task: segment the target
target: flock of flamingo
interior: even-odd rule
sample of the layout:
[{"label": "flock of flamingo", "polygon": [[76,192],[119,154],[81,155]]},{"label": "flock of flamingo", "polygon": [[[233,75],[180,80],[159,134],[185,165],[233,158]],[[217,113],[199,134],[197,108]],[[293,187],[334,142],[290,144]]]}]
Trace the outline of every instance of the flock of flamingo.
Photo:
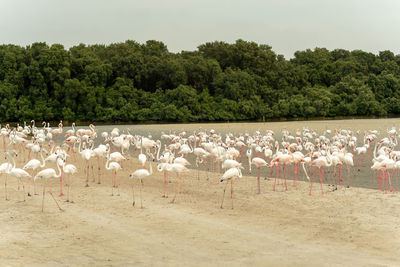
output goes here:
[{"label": "flock of flamingo", "polygon": [[[358,167],[369,153],[372,158],[372,170],[377,171],[380,191],[396,191],[391,180],[400,167],[400,151],[396,150],[397,142],[397,132],[395,128],[389,129],[383,138],[378,140],[379,131],[371,130],[362,133],[344,129],[326,130],[320,134],[305,127],[292,133],[282,129],[280,141],[272,130],[266,130],[263,135],[259,130],[252,134],[219,134],[215,130],[194,132],[189,135],[185,131],[170,133],[161,132],[160,140],[153,140],[151,136],[132,135],[129,131],[123,133],[116,127],[110,132],[102,132],[99,136],[93,123],[87,128],[76,129],[75,122],[69,130],[64,132],[62,121],[53,129],[49,123],[43,122],[42,127],[37,127],[32,119],[30,125],[12,127],[8,124],[1,128],[1,133],[6,162],[0,165],[0,175],[4,174],[5,199],[8,200],[7,181],[8,176],[15,177],[18,183],[18,191],[22,185],[25,202],[27,196],[38,195],[36,185],[38,179],[42,181],[42,213],[44,209],[45,195],[47,191],[62,212],[62,209],[48,184],[50,179],[59,179],[60,185],[59,196],[63,196],[63,183],[68,184],[66,202],[74,202],[72,186],[74,178],[79,171],[84,172],[85,186],[89,186],[90,171],[92,174],[92,182],[96,182],[94,168],[97,168],[97,183],[101,184],[104,174],[103,169],[111,172],[111,195],[119,195],[119,186],[118,173],[122,168],[131,169],[128,159],[137,158],[142,168],[133,171],[129,176],[132,180],[132,205],[135,206],[135,181],[139,181],[141,207],[143,207],[142,195],[143,179],[153,175],[152,161],[157,162],[157,170],[164,173],[163,197],[168,197],[169,172],[177,175],[177,183],[172,203],[176,202],[181,192],[183,180],[182,174],[189,171],[190,159],[197,170],[197,179],[200,179],[199,169],[204,169],[209,181],[209,173],[220,173],[218,180],[209,184],[218,184],[226,181],[220,207],[223,208],[226,188],[230,182],[231,200],[233,210],[233,183],[242,177],[242,170],[247,169],[250,174],[254,165],[257,170],[257,193],[261,194],[261,168],[270,169],[269,176],[264,179],[274,179],[273,190],[289,190],[287,181],[291,166],[293,175],[290,177],[295,187],[298,180],[309,180],[309,195],[312,195],[314,178],[318,173],[322,196],[324,196],[324,179],[336,190],[338,186],[349,186],[352,169],[355,176],[354,158],[358,157]],[[18,154],[23,156],[24,167],[17,168],[15,158]],[[343,166],[347,172],[347,183],[343,173]],[[68,162],[83,163],[81,167]],[[28,194],[24,188],[28,182]],[[139,153],[132,152],[132,148]]]}]

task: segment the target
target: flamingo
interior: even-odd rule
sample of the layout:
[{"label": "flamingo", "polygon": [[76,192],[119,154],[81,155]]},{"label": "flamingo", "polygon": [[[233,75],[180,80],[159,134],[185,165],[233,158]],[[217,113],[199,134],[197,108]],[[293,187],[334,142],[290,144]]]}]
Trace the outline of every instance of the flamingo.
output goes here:
[{"label": "flamingo", "polygon": [[310,188],[309,195],[312,195],[312,188],[314,175],[315,175],[317,170],[319,170],[320,177],[320,181],[321,189],[322,196],[324,196],[322,181],[323,172],[322,167],[329,167],[332,165],[332,161],[329,156],[329,150],[328,152],[328,156],[322,156],[318,158],[311,162],[310,166],[315,166],[317,167],[314,172],[311,179],[310,184]]},{"label": "flamingo", "polygon": [[220,208],[222,209],[225,195],[226,188],[228,184],[229,179],[231,183],[231,196],[232,210],[233,208],[233,185],[234,179],[238,178],[242,178],[242,173],[240,169],[241,168],[230,168],[225,172],[221,178],[220,182],[227,181],[226,186],[224,187],[222,200]]},{"label": "flamingo", "polygon": [[164,170],[164,168],[169,172],[174,172],[177,174],[178,180],[178,185],[175,191],[175,194],[173,199],[170,203],[174,203],[176,200],[181,191],[181,185],[182,183],[180,173],[187,172],[189,171],[188,168],[183,165],[179,163],[171,163],[173,164],[168,163],[164,163],[161,169]]},{"label": "flamingo", "polygon": [[110,155],[109,157],[108,155],[106,164],[105,166],[106,170],[110,170],[114,171],[114,176],[112,180],[112,192],[111,196],[115,195],[114,194],[113,191],[114,187],[117,187],[118,189],[118,196],[120,195],[119,193],[119,189],[117,181],[117,172],[122,169],[119,163],[112,161],[114,162],[110,162]]},{"label": "flamingo", "polygon": [[[199,164],[203,163],[204,158],[206,158],[209,154],[210,153],[200,147],[196,147],[195,149],[194,147],[193,153],[196,157],[196,166],[197,168]],[[198,168],[197,175],[198,179],[200,179],[199,172],[199,168]],[[206,169],[206,164],[204,161],[204,172]]]},{"label": "flamingo", "polygon": [[[42,162],[36,159],[32,159],[24,165],[23,169],[26,170],[32,170],[33,173],[36,169],[45,167],[45,161],[43,155],[43,149],[41,149],[40,152],[41,157],[42,161]],[[36,196],[36,188],[34,180],[33,182],[34,189],[34,193]],[[28,196],[30,196],[30,194],[28,191]]]},{"label": "flamingo", "polygon": [[[41,178],[43,182],[43,189],[42,208],[42,212],[44,212],[44,206],[45,192],[45,188],[48,180],[53,179],[51,178],[56,178],[56,179],[61,177],[61,171],[60,167],[59,162],[60,161],[56,160],[57,167],[59,172],[57,175],[56,171],[52,168],[48,168],[38,172],[34,178],[34,180]],[[48,191],[57,205],[60,211],[64,211],[60,206],[55,198],[52,192],[50,187]]]},{"label": "flamingo", "polygon": [[75,122],[73,122],[71,127],[73,128],[68,130],[67,130],[65,134],[65,137],[69,137],[74,136],[76,131],[75,126]]},{"label": "flamingo", "polygon": [[62,134],[63,130],[63,128],[62,119],[58,125],[58,128],[57,129],[53,129],[51,132],[54,136],[55,134],[55,143],[57,143],[57,139],[58,135]]},{"label": "flamingo", "polygon": [[8,200],[7,187],[7,176],[10,170],[12,169],[13,165],[12,165],[10,160],[9,160],[9,156],[17,156],[17,152],[14,150],[10,151],[12,152],[6,152],[6,157],[8,160],[8,162],[4,163],[0,165],[0,175],[3,174],[5,174],[5,200]]},{"label": "flamingo", "polygon": [[348,188],[350,185],[350,167],[354,166],[353,158],[353,154],[351,153],[346,153],[343,160],[344,164],[346,164],[347,169],[348,173]]},{"label": "flamingo", "polygon": [[84,150],[81,151],[81,145],[83,141],[80,141],[79,144],[79,150],[78,148],[80,155],[81,153],[82,158],[85,162],[86,168],[86,185],[84,186],[88,187],[89,175],[89,166],[90,166],[89,162],[92,156],[92,150],[90,148],[86,148],[86,143],[83,145],[85,146]]},{"label": "flamingo", "polygon": [[[14,159],[12,156],[11,159],[13,162],[13,166],[8,172],[9,175],[13,176],[18,179],[18,181],[22,183],[24,196],[24,202],[25,200],[25,189],[24,184],[22,180],[24,178],[30,178],[31,176],[29,173],[24,170],[20,168],[16,168],[16,164]],[[8,160],[10,160],[10,156],[8,153],[7,156]]]},{"label": "flamingo", "polygon": [[[101,162],[103,158],[107,158],[107,146],[102,144],[100,144],[97,148],[93,149],[92,157],[97,158],[98,164],[98,184],[100,184],[101,171],[101,167],[103,163],[101,165]],[[93,165],[92,166],[93,168]]]},{"label": "flamingo", "polygon": [[162,155],[160,157],[161,144],[160,140],[157,144],[158,145],[158,149],[157,153],[156,158],[158,162],[162,162],[157,166],[158,171],[163,171],[164,175],[164,193],[162,197],[167,198],[168,196],[167,191],[168,193],[168,172],[165,168],[167,163],[172,163],[172,161],[174,157],[172,153],[168,150],[164,151]]},{"label": "flamingo", "polygon": [[[274,165],[279,163],[279,164],[283,165],[284,179],[285,190],[287,190],[286,175],[286,165],[291,163],[293,160],[293,156],[290,154],[277,153],[277,154],[276,158],[272,161],[274,164]],[[275,191],[275,188],[277,179],[277,175],[276,174],[274,184],[273,191]],[[273,164],[270,165],[273,166]],[[271,171],[272,173],[272,170]]]},{"label": "flamingo", "polygon": [[258,157],[256,157],[251,160],[251,164],[249,165],[255,165],[257,168],[257,194],[260,194],[260,168],[263,166],[268,167],[268,163],[263,159]]},{"label": "flamingo", "polygon": [[[64,159],[62,160],[63,172],[66,174],[68,174],[68,183],[67,198],[66,202],[74,203],[72,193],[71,194],[71,201],[69,198],[70,194],[70,190],[72,192],[72,181],[73,175],[77,173],[77,169],[75,165],[71,164],[66,164],[66,159]],[[61,161],[61,158],[60,159]]]},{"label": "flamingo", "polygon": [[[139,179],[140,181],[140,192],[141,204],[141,208],[143,208],[142,199],[142,192],[143,182],[143,178],[150,176],[153,173],[152,166],[151,162],[149,160],[149,171],[146,169],[139,169],[130,174],[130,178],[133,179]],[[133,200],[133,204],[131,205],[135,206],[134,187],[134,182],[133,180],[132,186]]]}]

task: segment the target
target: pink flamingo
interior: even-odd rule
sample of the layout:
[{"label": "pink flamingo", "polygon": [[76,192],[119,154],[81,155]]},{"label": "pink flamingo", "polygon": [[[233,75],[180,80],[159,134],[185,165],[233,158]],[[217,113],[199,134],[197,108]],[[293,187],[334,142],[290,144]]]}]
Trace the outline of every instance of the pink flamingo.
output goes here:
[{"label": "pink flamingo", "polygon": [[268,167],[268,163],[263,159],[258,157],[252,158],[250,166],[253,165],[255,165],[257,168],[257,194],[260,194],[260,168],[264,166],[267,167]]},{"label": "pink flamingo", "polygon": [[[49,180],[53,178],[57,178],[56,179],[61,177],[61,171],[60,167],[59,162],[60,161],[56,160],[57,166],[59,172],[57,175],[56,172],[53,168],[48,168],[43,170],[36,174],[36,175],[34,178],[34,180],[39,179],[39,178],[43,180],[44,178],[43,185],[43,191],[42,208],[42,212],[44,212],[44,207],[45,191],[46,193],[45,189],[47,182],[47,180]],[[58,203],[56,199],[55,199],[51,190],[51,188],[49,188],[49,192],[53,199],[57,205],[60,211],[64,211],[63,210]]]},{"label": "pink flamingo", "polygon": [[[286,165],[291,164],[293,161],[293,156],[290,154],[282,154],[284,153],[280,154],[271,162],[275,163],[275,164],[271,164],[271,166],[276,164],[278,163],[279,165],[283,165],[284,181],[285,190],[287,190],[286,175]],[[277,175],[276,174],[274,184],[273,191],[275,191],[276,183],[277,179]]]},{"label": "pink flamingo", "polygon": [[226,180],[227,182],[225,186],[223,191],[223,195],[221,204],[220,208],[222,209],[227,185],[229,180],[231,184],[231,200],[232,210],[233,208],[233,187],[234,179],[241,178],[242,178],[242,173],[240,169],[241,168],[231,168],[226,171],[225,172],[221,178],[220,182],[222,182]]},{"label": "pink flamingo", "polygon": [[323,171],[322,167],[330,167],[332,164],[332,162],[330,158],[329,152],[328,151],[328,156],[321,156],[318,158],[312,161],[310,165],[312,166],[316,166],[316,168],[312,176],[310,183],[310,190],[309,195],[312,195],[312,193],[313,179],[318,169],[319,172],[320,178],[321,192],[323,197],[324,195],[324,194],[322,182]]}]

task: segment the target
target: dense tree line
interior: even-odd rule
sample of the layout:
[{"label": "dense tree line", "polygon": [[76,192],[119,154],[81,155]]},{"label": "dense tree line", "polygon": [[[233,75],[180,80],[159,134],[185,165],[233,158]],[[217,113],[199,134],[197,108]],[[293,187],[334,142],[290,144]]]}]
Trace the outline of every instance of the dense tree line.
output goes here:
[{"label": "dense tree line", "polygon": [[0,45],[0,121],[46,120],[135,121],[157,120],[178,121],[253,120],[284,117],[289,118],[322,116],[326,117],[341,116],[400,114],[400,56],[388,51],[382,51],[377,55],[359,50],[349,51],[341,49],[330,51],[324,48],[296,52],[293,59],[287,60],[281,55],[277,55],[269,46],[238,40],[233,44],[222,42],[212,42],[200,45],[196,51],[176,53],[169,52],[165,44],[158,41],[148,41],[144,44],[130,41],[108,45],[78,45],[67,50],[60,44],[35,43],[30,46]]}]

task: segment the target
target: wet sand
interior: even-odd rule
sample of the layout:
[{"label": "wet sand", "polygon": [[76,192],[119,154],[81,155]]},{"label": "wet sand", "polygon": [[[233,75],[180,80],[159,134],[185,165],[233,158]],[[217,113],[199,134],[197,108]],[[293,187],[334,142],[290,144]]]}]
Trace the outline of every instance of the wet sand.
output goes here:
[{"label": "wet sand", "polygon": [[[46,194],[45,213],[41,212],[41,195],[27,197],[26,202],[19,202],[23,199],[22,191],[18,191],[15,178],[9,177],[9,201],[4,201],[4,190],[0,189],[0,257],[2,265],[19,266],[57,265],[68,266],[94,265],[99,266],[143,265],[152,266],[300,266],[400,266],[399,252],[400,248],[400,196],[398,192],[385,194],[377,190],[358,188],[340,188],[334,191],[324,184],[325,198],[321,197],[320,185],[315,182],[312,196],[308,195],[309,183],[301,182],[294,186],[292,181],[288,182],[288,191],[279,185],[276,192],[272,192],[274,179],[262,180],[261,195],[256,195],[256,178],[244,177],[234,184],[234,210],[231,209],[230,188],[228,188],[223,210],[219,208],[225,184],[213,185],[220,175],[202,172],[197,180],[197,170],[191,170],[184,180],[183,191],[176,204],[170,203],[177,182],[176,175],[172,174],[169,186],[170,198],[162,198],[163,174],[156,172],[144,180],[143,209],[140,209],[139,184],[136,180],[136,206],[132,207],[132,195],[130,173],[139,167],[137,159],[130,159],[118,174],[120,182],[120,196],[111,196],[111,174],[106,171],[107,176],[100,185],[92,182],[86,187],[81,169],[74,181],[75,204],[64,202],[66,197],[57,197],[65,212],[60,212],[50,195]],[[50,182],[54,194],[58,195],[58,179]],[[0,184],[4,183],[4,174],[0,179]],[[22,166],[20,157],[18,167]]]}]

